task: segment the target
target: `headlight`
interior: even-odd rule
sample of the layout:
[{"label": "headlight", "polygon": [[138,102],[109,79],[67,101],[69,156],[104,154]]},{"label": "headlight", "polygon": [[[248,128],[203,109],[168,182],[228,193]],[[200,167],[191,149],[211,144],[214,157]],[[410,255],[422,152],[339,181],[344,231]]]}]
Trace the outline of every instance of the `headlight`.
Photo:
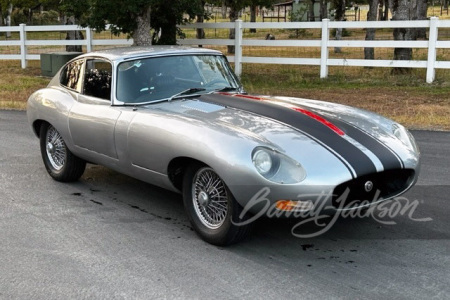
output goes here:
[{"label": "headlight", "polygon": [[253,162],[257,170],[261,175],[265,175],[269,173],[271,171],[273,164],[272,159],[270,154],[267,150],[261,149],[259,149],[254,152],[253,158]]},{"label": "headlight", "polygon": [[285,184],[291,184],[300,182],[305,179],[306,173],[301,164],[283,154],[264,147],[256,147],[252,153],[252,161],[258,173],[268,180],[278,183]]},{"label": "headlight", "polygon": [[395,136],[406,146],[410,149],[419,154],[419,150],[414,138],[412,135],[406,128],[399,124],[393,124],[392,127],[392,131]]}]

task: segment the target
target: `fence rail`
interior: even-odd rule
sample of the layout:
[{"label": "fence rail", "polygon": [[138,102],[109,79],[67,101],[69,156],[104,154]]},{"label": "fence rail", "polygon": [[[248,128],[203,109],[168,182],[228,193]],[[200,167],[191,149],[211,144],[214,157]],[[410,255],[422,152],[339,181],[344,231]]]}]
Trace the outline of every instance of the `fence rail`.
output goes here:
[{"label": "fence rail", "polygon": [[[287,22],[259,23],[243,22],[239,19],[235,22],[213,23],[197,23],[180,26],[181,29],[235,29],[235,39],[178,39],[179,44],[188,45],[235,46],[235,56],[228,56],[229,60],[235,64],[235,72],[240,76],[243,63],[305,65],[320,66],[320,77],[325,79],[328,75],[328,66],[388,67],[415,68],[426,68],[426,80],[429,84],[435,80],[435,69],[450,69],[450,61],[436,60],[436,49],[450,49],[450,40],[438,40],[438,28],[450,28],[450,20],[440,20],[434,16],[428,20],[413,21],[372,21],[352,22],[332,21],[325,19],[320,22]],[[0,46],[20,46],[20,54],[0,54],[0,59],[19,59],[23,68],[27,66],[27,60],[40,60],[40,54],[27,54],[27,46],[51,46],[78,45],[85,46],[88,52],[94,50],[94,46],[102,46],[131,45],[134,41],[125,39],[94,39],[91,28],[82,28],[76,25],[44,26],[28,26],[21,24],[20,26],[0,27],[0,32],[18,32],[21,39],[17,40],[0,41]],[[339,28],[391,28],[428,28],[428,40],[410,41],[380,40],[336,40],[330,39],[330,30]],[[336,58],[329,58],[329,51],[331,47],[354,48],[415,48],[427,50],[427,60],[393,60],[377,59],[373,60]],[[261,40],[244,38],[244,30],[249,28],[262,29],[316,29],[321,31],[320,39],[302,40]],[[253,56],[243,56],[242,48],[251,46],[272,47],[316,47],[320,53],[320,58],[257,57]],[[85,40],[27,40],[27,32],[75,31],[80,30],[85,32]]]},{"label": "fence rail", "polygon": [[[179,43],[185,45],[234,45],[236,49],[235,57],[229,57],[235,64],[235,71],[239,75],[242,69],[242,63],[277,64],[308,65],[320,66],[320,77],[325,79],[328,75],[328,66],[389,67],[414,68],[427,68],[426,80],[429,84],[435,80],[435,69],[450,69],[450,61],[436,61],[436,49],[450,49],[450,41],[438,40],[438,28],[450,28],[450,21],[433,17],[429,20],[413,21],[370,21],[354,22],[330,21],[326,18],[320,22],[293,22],[257,23],[243,22],[239,20],[234,23],[221,23],[220,27],[213,23],[193,24],[181,26],[181,28],[200,28],[207,29],[224,28],[235,29],[235,40],[197,39],[190,39],[180,40]],[[366,40],[330,40],[330,30],[338,28],[428,28],[428,40],[422,41]],[[329,51],[331,47],[367,48],[418,48],[427,49],[427,60],[384,60],[378,59],[374,60],[356,59],[329,59]],[[252,28],[259,29],[321,29],[321,38],[316,40],[256,40],[243,38],[243,30]],[[291,58],[242,56],[242,48],[246,46],[279,47],[315,47],[320,48],[320,58]]]},{"label": "fence rail", "polygon": [[[83,28],[76,25],[64,25],[28,26],[24,24],[20,24],[19,26],[0,26],[0,32],[10,33],[15,32],[19,32],[19,40],[12,40],[0,41],[0,46],[20,46],[20,54],[0,54],[0,60],[21,60],[21,64],[22,68],[26,68],[27,64],[27,60],[40,60],[40,54],[28,54],[27,47],[30,46],[56,46],[77,45],[86,47],[87,52],[93,51],[95,46],[128,46],[132,45],[133,41],[125,39],[94,39],[91,28],[87,27]],[[68,31],[84,31],[85,40],[33,40],[27,39],[27,32],[66,32]]]}]

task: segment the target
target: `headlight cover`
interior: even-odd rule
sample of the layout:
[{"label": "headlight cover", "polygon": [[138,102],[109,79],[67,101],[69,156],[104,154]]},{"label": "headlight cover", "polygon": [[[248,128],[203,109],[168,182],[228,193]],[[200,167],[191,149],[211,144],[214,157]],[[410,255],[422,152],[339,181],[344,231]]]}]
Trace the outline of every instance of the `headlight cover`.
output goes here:
[{"label": "headlight cover", "polygon": [[268,180],[276,183],[285,184],[292,184],[302,182],[306,177],[306,172],[301,164],[281,153],[265,147],[256,147],[252,153],[252,161],[258,173]]},{"label": "headlight cover", "polygon": [[267,175],[272,169],[273,165],[273,161],[271,155],[267,150],[263,149],[259,149],[254,152],[253,157],[253,162],[258,172],[262,175]]},{"label": "headlight cover", "polygon": [[392,131],[395,136],[407,147],[416,153],[420,153],[419,149],[412,134],[403,126],[399,124],[393,124],[392,127]]}]

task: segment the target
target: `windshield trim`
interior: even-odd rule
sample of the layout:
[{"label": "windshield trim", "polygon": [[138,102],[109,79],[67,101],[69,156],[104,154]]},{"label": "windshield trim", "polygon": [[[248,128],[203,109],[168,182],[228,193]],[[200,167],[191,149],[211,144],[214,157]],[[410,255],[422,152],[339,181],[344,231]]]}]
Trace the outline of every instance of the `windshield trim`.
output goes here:
[{"label": "windshield trim", "polygon": [[[146,101],[134,103],[123,101],[118,99],[118,78],[119,68],[121,65],[123,63],[148,59],[167,57],[197,56],[204,56],[217,57],[223,60],[224,64],[223,64],[229,75],[228,79],[231,87],[235,88],[236,92],[240,93],[244,93],[243,87],[239,79],[234,72],[232,67],[231,67],[227,58],[224,54],[220,53],[209,53],[194,51],[188,51],[190,52],[176,53],[161,53],[153,55],[148,55],[136,56],[120,60],[114,61],[114,71],[113,86],[114,90],[111,101],[112,105],[120,106],[121,105],[127,106],[144,105],[163,102],[166,101],[172,97],[165,97],[160,99],[156,99],[151,101]],[[211,93],[215,93],[221,89],[212,90],[207,90],[200,93],[195,93],[199,95]],[[194,95],[182,95],[185,97],[190,97]],[[178,97],[172,98],[177,99]]]}]

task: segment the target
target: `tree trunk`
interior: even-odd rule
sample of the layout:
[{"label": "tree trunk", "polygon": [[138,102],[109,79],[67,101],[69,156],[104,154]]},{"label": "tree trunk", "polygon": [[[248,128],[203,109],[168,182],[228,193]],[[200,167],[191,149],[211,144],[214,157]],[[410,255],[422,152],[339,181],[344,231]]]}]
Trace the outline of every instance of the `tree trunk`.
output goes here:
[{"label": "tree trunk", "polygon": [[[369,3],[369,10],[367,14],[367,21],[376,21],[377,19],[378,7],[378,0],[370,0]],[[374,48],[364,48],[364,55],[365,59],[374,59]],[[375,36],[375,29],[373,28],[367,28],[366,31],[366,35],[365,40],[374,40]]]},{"label": "tree trunk", "polygon": [[[27,24],[31,25],[35,25],[33,23],[33,13],[32,9],[28,9],[27,22]],[[41,25],[43,24],[38,24]]]},{"label": "tree trunk", "polygon": [[[205,32],[203,28],[197,28],[196,31],[196,38],[199,39],[204,39],[205,37]],[[199,23],[203,23],[204,21],[204,11],[200,14],[199,14],[196,16],[197,20],[196,22]],[[202,7],[204,8],[205,6],[205,1],[203,0],[201,2]],[[202,45],[199,45],[199,47],[202,47]]]},{"label": "tree trunk", "polygon": [[309,9],[308,18],[310,22],[314,22],[315,21],[315,17],[314,10],[315,0],[310,0],[309,3]]},{"label": "tree trunk", "polygon": [[[342,33],[343,29],[341,28],[336,28],[335,36],[335,40],[341,40],[342,38]],[[342,52],[341,47],[335,47],[334,49],[334,53],[340,53]]]},{"label": "tree trunk", "polygon": [[222,3],[222,19],[225,19],[226,17],[227,11],[226,0],[223,0]]},{"label": "tree trunk", "polygon": [[[257,6],[255,5],[251,5],[250,8],[250,22],[256,22],[256,16]],[[250,28],[250,33],[256,33],[256,29],[254,28]]]},{"label": "tree trunk", "polygon": [[340,21],[344,19],[345,17],[345,0],[333,0],[333,4],[335,8],[335,20]]},{"label": "tree trunk", "polygon": [[[414,12],[413,20],[427,20],[427,0],[415,0],[416,4],[416,9],[412,12]],[[418,39],[427,39],[426,34],[426,28],[416,28],[415,31],[415,38]]]},{"label": "tree trunk", "polygon": [[[343,21],[345,18],[345,0],[338,0],[335,2],[336,8],[336,13],[335,17],[337,21]],[[337,40],[341,40],[342,38],[342,33],[343,29],[342,28],[338,28],[336,29],[335,38]],[[335,47],[334,50],[335,53],[341,53],[341,48],[339,47]]]},{"label": "tree trunk", "polygon": [[320,0],[320,20],[322,20],[328,18],[328,13],[327,0]]},{"label": "tree trunk", "polygon": [[[204,39],[205,37],[205,30],[202,28],[197,28],[195,36],[198,39]],[[204,14],[204,13],[197,15],[197,23],[203,23],[205,19]],[[205,1],[202,1],[202,7],[205,7]],[[199,47],[203,47],[203,45],[198,45]]]},{"label": "tree trunk", "polygon": [[[13,7],[14,6],[10,3],[7,9],[6,26],[11,26],[11,16]],[[6,38],[11,38],[11,32],[10,31],[6,32]]]},{"label": "tree trunk", "polygon": [[133,33],[132,34],[133,42],[133,46],[150,46],[152,43],[152,39],[150,33],[151,28],[150,23],[150,14],[151,10],[150,6],[144,9],[143,8],[142,14],[138,15],[136,19],[137,23],[137,27]]},{"label": "tree trunk", "polygon": [[[1,5],[0,6],[0,26],[3,26],[3,13]],[[3,32],[0,32],[0,38],[3,34]]]},{"label": "tree trunk", "polygon": [[[384,21],[384,13],[383,11],[385,3],[385,0],[379,0],[378,3],[379,1],[378,10],[378,20],[380,21]],[[369,6],[369,10],[370,12],[370,4]],[[368,16],[369,14],[369,13],[368,11]],[[368,0],[370,1],[372,0]]]},{"label": "tree trunk", "polygon": [[[84,37],[81,31],[76,30],[74,31],[67,31],[66,36],[66,40],[82,40],[85,38]],[[80,45],[66,45],[66,51],[69,52],[82,52],[82,46]],[[66,25],[72,25],[76,24],[76,21],[74,17],[73,16],[69,18],[68,17]]]},{"label": "tree trunk", "polygon": [[383,19],[381,20],[385,21],[389,20],[389,10],[390,2],[392,2],[392,0],[383,0],[385,1],[384,6],[384,12]]},{"label": "tree trunk", "polygon": [[[234,6],[230,7],[230,11],[229,16],[230,22],[234,22],[237,20],[238,16],[238,11],[237,11]],[[229,32],[229,39],[235,39],[235,30],[233,27]],[[229,46],[227,46],[228,53],[231,54],[235,53],[235,46],[233,45]]]},{"label": "tree trunk", "polygon": [[[392,20],[396,21],[401,20],[411,20],[410,9],[410,0],[393,0],[393,16]],[[413,40],[413,30],[409,28],[395,28],[393,34],[394,40]],[[394,60],[412,60],[412,48],[394,48]],[[405,68],[394,68],[392,72],[396,74],[401,74],[409,72],[409,69]]]}]

